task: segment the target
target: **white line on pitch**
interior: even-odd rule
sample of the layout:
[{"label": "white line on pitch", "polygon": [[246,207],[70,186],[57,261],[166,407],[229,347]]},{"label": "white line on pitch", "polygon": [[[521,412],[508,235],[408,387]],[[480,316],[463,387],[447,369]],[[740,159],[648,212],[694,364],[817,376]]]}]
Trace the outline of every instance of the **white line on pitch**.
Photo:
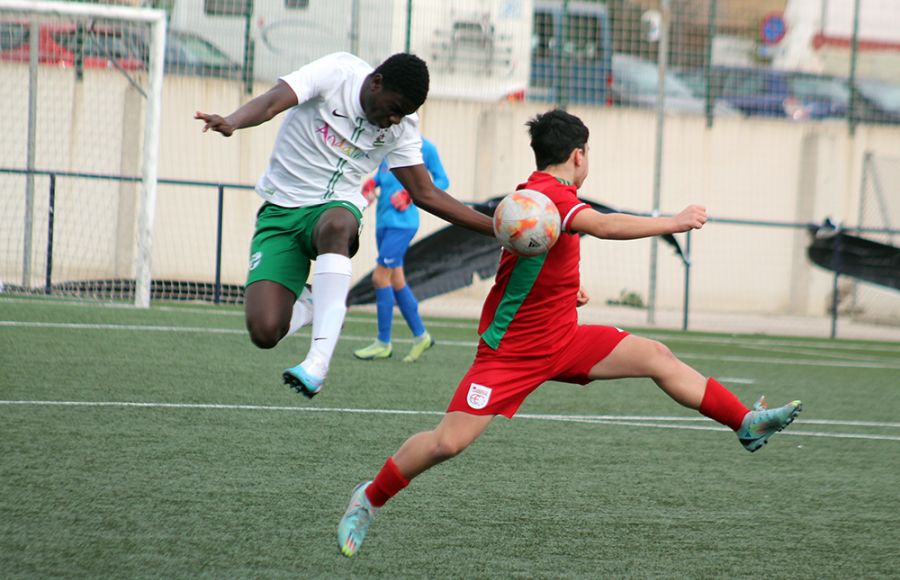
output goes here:
[{"label": "white line on pitch", "polygon": [[[88,323],[68,323],[21,321],[8,321],[0,321],[0,327],[46,328],[104,330],[149,331],[206,333],[219,334],[244,334],[246,330],[203,327],[112,324]],[[772,364],[875,369],[900,369],[900,364],[892,364],[869,361],[841,361],[814,359],[802,360],[794,358],[773,358],[732,355],[696,354],[679,352],[678,357],[688,359],[711,360],[772,365]],[[439,340],[440,345],[475,348],[478,344],[473,341],[447,340]],[[371,336],[341,335],[342,340],[371,341]],[[412,343],[411,339],[395,339],[395,342]],[[305,331],[294,336],[309,336],[309,332]]]},{"label": "white line on pitch", "polygon": [[[783,346],[778,348],[778,352],[786,354],[797,354],[809,357],[828,357],[837,360],[851,360],[860,361],[879,362],[883,360],[882,358],[861,355],[857,352],[852,353],[844,352],[824,352],[819,350],[806,347],[800,348],[794,348]],[[741,348],[766,352],[770,352],[772,348],[762,345],[742,345]]]},{"label": "white line on pitch", "polygon": [[[593,419],[581,419],[575,420],[562,418],[556,419],[546,418],[551,420],[609,425],[647,427],[667,429],[678,429],[716,431],[731,431],[724,427],[663,424],[639,421],[628,421]],[[900,436],[845,433],[835,433],[804,431],[795,430],[783,431],[781,435],[823,437],[828,438],[900,441]]]},{"label": "white line on pitch", "polygon": [[[181,403],[132,402],[118,401],[51,401],[29,400],[0,400],[0,405],[16,405],[92,407],[158,408],[221,410],[285,411],[302,412],[441,416],[444,412],[406,410],[278,406]],[[515,416],[522,419],[642,427],[715,431],[730,431],[726,428],[712,425],[680,425],[661,422],[668,421],[711,421],[705,418],[621,416],[609,415],[579,416],[533,414],[520,414]],[[795,429],[784,433],[796,436],[807,436],[844,439],[854,439],[900,441],[900,436],[847,433],[809,432]],[[900,423],[881,423],[857,421],[850,422],[818,420],[806,422],[815,424],[900,427]]]},{"label": "white line on pitch", "polygon": [[[877,344],[860,344],[856,341],[841,339],[834,341],[815,341],[799,337],[748,337],[702,336],[687,334],[661,334],[652,328],[636,329],[639,335],[664,341],[742,346],[802,347],[820,350],[857,350],[872,352],[900,353],[900,343],[888,341],[871,341]],[[107,309],[135,310],[133,304],[77,301],[71,300],[41,300],[0,296],[0,305],[6,303],[35,304],[53,306],[74,306]],[[213,316],[244,316],[243,309],[225,309],[220,306],[201,307],[152,305],[152,311],[183,313],[206,314]],[[428,317],[428,326],[448,328],[477,328],[477,321],[473,319],[460,319],[459,323],[446,320],[435,320]],[[348,314],[346,321],[361,323],[370,322],[374,325],[376,321],[374,317],[364,317]]]}]

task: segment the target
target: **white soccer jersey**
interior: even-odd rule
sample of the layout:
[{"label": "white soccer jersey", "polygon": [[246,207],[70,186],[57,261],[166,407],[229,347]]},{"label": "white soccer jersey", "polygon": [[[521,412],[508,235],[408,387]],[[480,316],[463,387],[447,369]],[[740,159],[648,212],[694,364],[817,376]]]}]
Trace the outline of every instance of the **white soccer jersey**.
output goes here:
[{"label": "white soccer jersey", "polygon": [[362,210],[368,205],[361,193],[362,180],[376,169],[385,157],[390,168],[423,164],[421,138],[418,128],[418,117],[414,114],[404,117],[400,124],[383,129],[368,122],[360,102],[360,91],[366,77],[374,68],[350,53],[335,53],[317,60],[281,78],[297,94],[298,104],[290,109],[279,130],[268,167],[258,181],[256,190],[265,200],[282,207],[303,207],[341,200],[351,202]]}]

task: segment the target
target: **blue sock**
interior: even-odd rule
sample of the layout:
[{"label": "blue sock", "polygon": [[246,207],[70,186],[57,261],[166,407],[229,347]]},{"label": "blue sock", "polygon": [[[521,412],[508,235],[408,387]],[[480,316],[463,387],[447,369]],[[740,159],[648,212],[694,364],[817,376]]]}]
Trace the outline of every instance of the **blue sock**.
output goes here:
[{"label": "blue sock", "polygon": [[383,288],[375,288],[377,311],[378,340],[385,343],[391,343],[391,331],[394,302],[394,293],[392,287],[388,286]]},{"label": "blue sock", "polygon": [[408,285],[399,290],[394,289],[394,293],[401,312],[414,336],[418,337],[425,333],[426,330],[423,322],[418,312],[418,302]]}]

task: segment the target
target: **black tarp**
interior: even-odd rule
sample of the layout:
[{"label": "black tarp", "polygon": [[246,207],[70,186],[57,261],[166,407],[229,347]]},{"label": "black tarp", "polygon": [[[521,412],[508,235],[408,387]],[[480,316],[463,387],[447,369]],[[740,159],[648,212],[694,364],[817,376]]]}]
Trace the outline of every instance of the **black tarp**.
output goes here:
[{"label": "black tarp", "polygon": [[[476,274],[483,280],[494,276],[499,265],[500,247],[495,238],[481,235],[456,225],[450,225],[411,245],[404,259],[404,271],[407,284],[419,300],[441,295],[471,285]],[[348,305],[371,304],[375,302],[375,296],[371,281],[372,270],[354,285],[348,295]],[[473,209],[490,216],[504,196],[498,196],[485,202],[472,205]],[[581,198],[583,201],[602,213],[618,213],[619,211],[607,205]],[[662,239],[672,246],[679,257],[685,259],[675,236],[667,235]]]},{"label": "black tarp", "polygon": [[812,242],[808,248],[808,257],[814,264],[831,271],[877,285],[900,290],[900,248],[849,234],[835,228],[829,221],[823,226],[810,227]]}]

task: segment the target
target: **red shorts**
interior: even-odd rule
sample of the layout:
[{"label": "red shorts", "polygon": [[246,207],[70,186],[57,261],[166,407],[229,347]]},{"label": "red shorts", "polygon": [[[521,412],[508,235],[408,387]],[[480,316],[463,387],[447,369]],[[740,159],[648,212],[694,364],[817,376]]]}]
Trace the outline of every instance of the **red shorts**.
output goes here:
[{"label": "red shorts", "polygon": [[591,368],[609,355],[628,333],[615,327],[590,325],[579,325],[573,334],[570,342],[554,354],[546,355],[506,355],[498,353],[480,341],[474,362],[460,383],[448,407],[447,412],[458,411],[476,415],[503,415],[510,419],[527,397],[544,382],[551,380],[584,385],[592,381],[588,375]]}]

